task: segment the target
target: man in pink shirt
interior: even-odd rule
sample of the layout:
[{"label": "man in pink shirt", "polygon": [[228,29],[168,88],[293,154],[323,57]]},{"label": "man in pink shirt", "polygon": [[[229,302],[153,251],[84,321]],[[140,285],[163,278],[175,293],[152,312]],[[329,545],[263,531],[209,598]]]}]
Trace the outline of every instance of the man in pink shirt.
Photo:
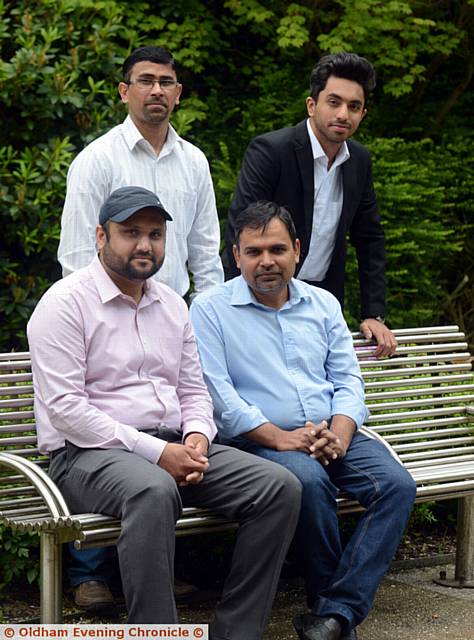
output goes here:
[{"label": "man in pink shirt", "polygon": [[184,300],[165,285],[150,278],[164,263],[167,220],[172,220],[155,194],[141,187],[124,187],[113,192],[101,207],[96,237],[99,254],[92,263],[51,286],[39,303],[28,325],[36,399],[35,406],[40,450],[51,454],[50,474],[61,489],[72,512],[102,512],[122,519],[122,532],[117,545],[129,623],[175,623],[177,619],[173,590],[174,528],[183,506],[209,507],[239,522],[234,559],[210,632],[211,640],[260,640],[272,603],[281,566],[295,528],[300,506],[301,488],[295,477],[279,465],[212,442],[216,432],[212,416],[212,404],[203,381],[193,333]]}]

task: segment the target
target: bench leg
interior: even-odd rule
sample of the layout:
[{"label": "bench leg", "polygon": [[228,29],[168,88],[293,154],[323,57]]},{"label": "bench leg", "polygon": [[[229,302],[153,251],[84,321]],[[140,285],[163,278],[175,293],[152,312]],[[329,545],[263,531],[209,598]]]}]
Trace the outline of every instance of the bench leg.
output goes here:
[{"label": "bench leg", "polygon": [[433,581],[442,586],[457,588],[474,588],[474,495],[458,499],[457,535],[456,548],[456,563],[454,579],[447,579],[446,572],[440,572],[440,578]]},{"label": "bench leg", "polygon": [[40,537],[40,618],[41,624],[59,624],[62,620],[62,547],[54,533],[48,532],[41,532]]},{"label": "bench leg", "polygon": [[456,563],[455,579],[459,581],[460,586],[469,586],[474,587],[474,496],[469,496],[458,500],[457,540]]}]

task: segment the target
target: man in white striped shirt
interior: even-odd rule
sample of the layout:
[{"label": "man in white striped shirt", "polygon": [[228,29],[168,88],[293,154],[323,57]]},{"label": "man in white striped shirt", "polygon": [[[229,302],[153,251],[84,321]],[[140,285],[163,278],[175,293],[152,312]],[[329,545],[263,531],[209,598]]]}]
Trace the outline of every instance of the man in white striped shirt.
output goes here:
[{"label": "man in white striped shirt", "polygon": [[[66,197],[62,218],[58,258],[65,276],[78,269],[89,265],[96,255],[95,234],[101,206],[113,191],[123,186],[140,186],[156,193],[174,221],[168,224],[166,256],[162,267],[155,277],[184,297],[190,286],[188,267],[192,275],[196,294],[223,282],[223,272],[219,254],[220,234],[213,185],[207,160],[201,150],[180,137],[169,123],[170,117],[181,96],[183,86],[178,82],[176,62],[169,52],[159,47],[147,46],[135,50],[123,63],[123,80],[118,86],[120,97],[128,107],[128,115],[124,122],[90,143],[73,161],[68,172]],[[89,611],[114,612],[113,598],[106,583],[110,578],[109,563],[110,549],[95,549],[79,552],[70,548],[72,556],[68,572],[76,604]]]},{"label": "man in white striped shirt", "polygon": [[180,99],[183,86],[177,81],[176,64],[170,53],[158,47],[148,46],[135,50],[123,63],[123,81],[117,86],[123,103],[128,105],[128,116],[125,121],[91,143],[75,158],[68,172],[66,197],[62,218],[58,258],[65,275],[89,264],[95,255],[95,231],[100,207],[113,190],[125,186],[141,186],[159,194],[160,199],[174,219],[169,225],[166,260],[156,278],[184,296],[189,288],[188,267],[192,274],[196,294],[223,281],[223,272],[218,252],[220,237],[214,192],[208,163],[202,151],[180,137],[169,123],[170,116]]}]

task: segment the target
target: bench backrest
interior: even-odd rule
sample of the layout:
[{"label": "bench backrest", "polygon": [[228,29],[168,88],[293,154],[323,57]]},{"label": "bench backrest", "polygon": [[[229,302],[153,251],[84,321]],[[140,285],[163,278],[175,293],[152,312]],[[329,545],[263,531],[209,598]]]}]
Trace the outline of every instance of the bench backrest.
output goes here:
[{"label": "bench backrest", "polygon": [[[395,330],[399,344],[396,355],[389,359],[375,360],[373,356],[374,347],[358,334],[353,334],[355,347],[366,385],[367,403],[372,413],[366,424],[375,432],[383,435],[413,475],[422,483],[425,470],[430,467],[428,484],[436,481],[454,460],[458,463],[457,477],[453,479],[453,495],[459,493],[463,465],[472,472],[474,461],[474,429],[466,414],[466,406],[474,404],[474,380],[471,372],[472,362],[464,336],[456,326]],[[33,459],[42,466],[48,466],[47,457],[39,455],[34,421],[31,365],[28,352],[0,354],[0,450]],[[0,468],[0,512],[12,499],[25,495],[25,507],[35,508],[29,497],[36,492],[30,487],[26,488],[16,473]],[[466,487],[472,489],[474,481],[470,480]],[[448,483],[445,490],[448,497],[450,489]]]}]

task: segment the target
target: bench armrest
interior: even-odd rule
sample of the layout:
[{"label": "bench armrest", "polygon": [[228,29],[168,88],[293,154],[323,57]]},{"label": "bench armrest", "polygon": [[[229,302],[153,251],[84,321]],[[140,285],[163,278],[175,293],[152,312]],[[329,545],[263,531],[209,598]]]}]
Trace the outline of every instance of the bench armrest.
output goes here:
[{"label": "bench armrest", "polygon": [[359,431],[368,437],[378,441],[387,449],[392,457],[404,467],[403,463],[391,445],[381,436],[370,428],[361,425]]},{"label": "bench armrest", "polygon": [[4,452],[0,452],[0,466],[9,468],[19,473],[27,480],[30,485],[34,487],[39,495],[43,500],[45,505],[53,518],[71,515],[65,501],[59,489],[43,469],[31,461],[15,454]]}]

